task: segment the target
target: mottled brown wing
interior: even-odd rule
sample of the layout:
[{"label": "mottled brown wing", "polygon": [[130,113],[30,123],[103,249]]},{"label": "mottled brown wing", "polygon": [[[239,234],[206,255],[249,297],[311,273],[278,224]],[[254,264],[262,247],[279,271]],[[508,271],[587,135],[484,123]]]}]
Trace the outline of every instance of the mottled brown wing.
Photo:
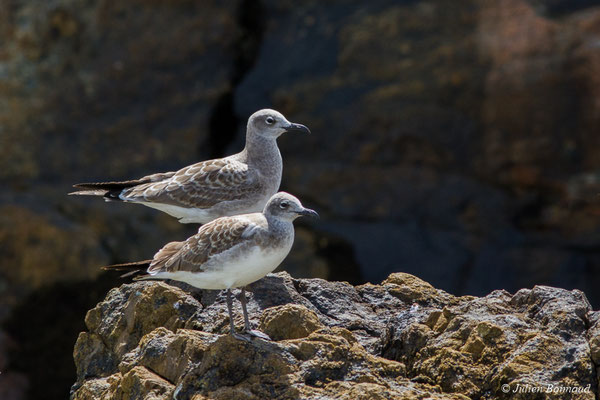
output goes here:
[{"label": "mottled brown wing", "polygon": [[178,252],[182,249],[186,242],[182,241],[183,242],[171,242],[167,244],[156,253],[151,264],[152,265],[159,262],[166,262]]},{"label": "mottled brown wing", "polygon": [[137,186],[125,190],[122,195],[126,200],[158,203],[174,205],[185,207],[209,208],[223,201],[237,200],[247,197],[250,192],[258,190],[256,176],[245,164],[228,158],[201,162],[179,170],[173,176],[166,180]]},{"label": "mottled brown wing", "polygon": [[196,235],[192,236],[184,242],[174,242],[167,245],[156,254],[148,272],[152,274],[156,272],[171,272],[182,271],[197,272],[202,271],[203,264],[207,262],[212,256],[222,253],[240,244],[245,240],[251,240],[251,237],[243,235],[244,231],[253,225],[258,225],[260,221],[255,221],[249,216],[220,218],[202,226]]}]

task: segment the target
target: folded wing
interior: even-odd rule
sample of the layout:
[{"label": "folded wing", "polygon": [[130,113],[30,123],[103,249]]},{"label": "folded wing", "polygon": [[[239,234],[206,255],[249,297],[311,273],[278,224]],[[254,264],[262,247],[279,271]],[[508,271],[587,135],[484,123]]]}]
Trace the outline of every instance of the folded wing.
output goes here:
[{"label": "folded wing", "polygon": [[125,201],[155,203],[204,209],[209,208],[220,202],[244,199],[259,189],[255,173],[248,170],[248,165],[237,161],[228,159],[218,159],[195,164],[180,170],[167,179],[157,182],[150,182],[130,187],[122,191],[120,198]]},{"label": "folded wing", "polygon": [[252,241],[255,233],[263,224],[258,213],[254,218],[250,215],[242,217],[223,217],[202,226],[196,235],[192,236],[184,242],[172,242],[163,247],[154,257],[147,271],[152,275],[162,272],[175,272],[179,271],[200,272],[204,270],[205,265],[212,257],[216,257],[241,245],[248,241]]}]

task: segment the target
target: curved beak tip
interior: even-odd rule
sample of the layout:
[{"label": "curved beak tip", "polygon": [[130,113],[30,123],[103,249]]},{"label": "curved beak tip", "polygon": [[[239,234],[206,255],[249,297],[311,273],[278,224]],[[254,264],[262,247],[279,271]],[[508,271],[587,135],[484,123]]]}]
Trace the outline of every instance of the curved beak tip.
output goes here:
[{"label": "curved beak tip", "polygon": [[300,132],[310,134],[311,132],[309,128],[304,125],[295,123],[291,123],[286,127],[285,128],[286,132]]},{"label": "curved beak tip", "polygon": [[305,208],[304,210],[300,212],[300,215],[307,216],[315,218],[319,218],[319,214],[315,211],[311,209]]}]

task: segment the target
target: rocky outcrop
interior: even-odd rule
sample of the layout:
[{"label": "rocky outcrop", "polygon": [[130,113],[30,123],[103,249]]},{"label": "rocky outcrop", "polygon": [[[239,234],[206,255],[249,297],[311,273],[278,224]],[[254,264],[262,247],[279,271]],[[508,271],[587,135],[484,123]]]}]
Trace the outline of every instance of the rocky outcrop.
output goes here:
[{"label": "rocky outcrop", "polygon": [[[252,323],[272,337],[272,341],[257,339],[247,342],[228,336],[228,319],[224,297],[216,292],[204,291],[188,292],[161,282],[138,282],[113,289],[86,317],[87,331],[80,334],[73,352],[79,376],[72,393],[72,400],[113,399],[309,399],[532,399],[532,390],[544,390],[543,399],[595,399],[598,392],[597,366],[600,361],[600,312],[593,312],[583,293],[543,286],[520,290],[513,295],[505,291],[496,291],[484,297],[455,297],[411,275],[395,273],[379,285],[367,284],[358,286],[318,279],[294,279],[284,272],[270,275],[251,286],[250,314]],[[236,326],[243,323],[238,309]]]}]

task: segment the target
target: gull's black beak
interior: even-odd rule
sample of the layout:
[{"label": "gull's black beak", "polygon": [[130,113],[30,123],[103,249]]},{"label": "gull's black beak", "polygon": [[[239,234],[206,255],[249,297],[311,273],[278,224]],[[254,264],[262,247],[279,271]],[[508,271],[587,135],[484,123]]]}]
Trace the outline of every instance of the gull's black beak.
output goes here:
[{"label": "gull's black beak", "polygon": [[299,215],[312,217],[319,218],[319,214],[315,211],[311,209],[305,208],[302,211],[298,212]]},{"label": "gull's black beak", "polygon": [[285,131],[288,132],[300,132],[309,134],[311,133],[309,129],[305,125],[294,123],[290,123],[289,125],[284,127]]}]

